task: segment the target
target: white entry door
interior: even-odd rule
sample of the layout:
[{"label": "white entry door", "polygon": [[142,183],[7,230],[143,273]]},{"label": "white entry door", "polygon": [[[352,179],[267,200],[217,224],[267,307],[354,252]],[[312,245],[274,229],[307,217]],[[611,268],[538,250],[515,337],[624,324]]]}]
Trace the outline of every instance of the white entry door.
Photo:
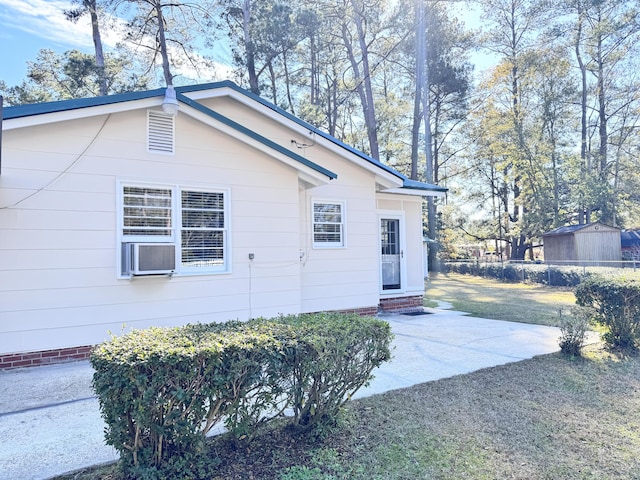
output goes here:
[{"label": "white entry door", "polygon": [[395,290],[403,290],[404,262],[402,219],[398,217],[393,218],[384,215],[380,219],[381,264],[382,291]]}]

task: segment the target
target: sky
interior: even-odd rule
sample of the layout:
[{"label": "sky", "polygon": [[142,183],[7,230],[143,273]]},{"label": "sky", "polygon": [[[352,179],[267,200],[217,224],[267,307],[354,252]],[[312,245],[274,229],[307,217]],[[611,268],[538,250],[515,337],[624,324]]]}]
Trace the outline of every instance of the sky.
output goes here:
[{"label": "sky", "polygon": [[[18,85],[26,78],[27,62],[35,60],[40,49],[47,48],[59,53],[74,49],[87,53],[94,53],[90,25],[88,15],[75,23],[68,21],[63,14],[64,10],[72,7],[71,1],[61,0],[0,0],[0,79],[10,86]],[[118,38],[105,29],[101,33],[104,46],[107,51],[116,44]],[[466,20],[477,21],[477,14],[471,14]]]},{"label": "sky", "polygon": [[[74,8],[72,2],[64,0],[0,0],[0,78],[9,86],[19,85],[26,77],[28,61],[34,61],[41,49],[49,49],[59,53],[74,49],[91,54],[95,54],[89,16],[83,16],[75,23],[66,19],[64,11]],[[187,66],[178,72],[188,78],[197,78],[201,73],[207,81],[220,79],[215,77],[228,72],[228,67],[216,63],[218,73],[189,71]],[[117,19],[114,31],[106,28],[101,30],[102,43],[106,53],[122,38],[117,32]],[[225,51],[219,53],[224,56]]]},{"label": "sky", "polygon": [[[16,85],[26,78],[27,67],[26,62],[35,59],[40,49],[46,48],[51,49],[59,53],[72,49],[76,49],[89,53],[93,52],[93,47],[90,26],[88,18],[82,19],[76,24],[69,21],[64,17],[63,10],[71,6],[70,2],[59,0],[0,0],[0,79],[10,86]],[[112,39],[107,38],[103,41],[108,45]]]}]

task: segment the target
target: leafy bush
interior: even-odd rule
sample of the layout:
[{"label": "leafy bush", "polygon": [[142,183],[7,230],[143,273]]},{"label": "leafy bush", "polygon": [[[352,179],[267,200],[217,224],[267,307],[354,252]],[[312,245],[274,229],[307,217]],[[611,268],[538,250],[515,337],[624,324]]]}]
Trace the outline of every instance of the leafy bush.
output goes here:
[{"label": "leafy bush", "polygon": [[139,478],[174,478],[190,477],[202,466],[207,433],[223,422],[234,441],[250,440],[259,426],[283,415],[286,408],[293,408],[295,423],[311,427],[332,419],[355,391],[371,379],[371,370],[390,358],[389,347],[391,336],[389,325],[379,320],[355,315],[320,314],[205,325],[137,330],[96,347],[90,356],[94,372],[93,383],[107,427],[105,440],[119,451],[122,467],[126,474]]},{"label": "leafy bush", "polygon": [[[192,466],[184,459],[196,459],[204,449],[206,434],[226,416],[262,374],[262,360],[278,347],[276,338],[251,331],[242,332],[235,327],[223,332],[207,332],[186,328],[154,328],[136,331],[103,344],[92,351],[91,362],[95,370],[93,383],[107,427],[106,442],[118,449],[124,470],[139,476],[139,467],[149,474],[149,467],[159,471],[158,476],[181,475],[181,469]],[[181,459],[181,463],[176,465],[176,459]]]},{"label": "leafy bush", "polygon": [[639,280],[622,277],[605,278],[601,277],[592,277],[579,284],[575,292],[577,305],[593,308],[595,321],[606,327],[607,331],[603,336],[604,341],[611,347],[623,350],[637,350],[640,339],[640,284]]},{"label": "leafy bush", "polygon": [[380,320],[360,317],[354,314],[348,315],[327,313],[323,314],[283,317],[280,321],[294,326],[299,333],[297,347],[295,351],[292,392],[293,396],[291,400],[295,422],[298,426],[309,427],[317,426],[322,423],[334,421],[340,409],[356,391],[370,380],[372,370],[391,358],[389,347],[392,336],[389,324]]},{"label": "leafy bush", "polygon": [[561,315],[560,324],[561,336],[559,340],[559,345],[563,353],[574,356],[580,356],[583,347],[590,322],[591,312],[584,307],[576,307],[572,308],[569,315]]}]

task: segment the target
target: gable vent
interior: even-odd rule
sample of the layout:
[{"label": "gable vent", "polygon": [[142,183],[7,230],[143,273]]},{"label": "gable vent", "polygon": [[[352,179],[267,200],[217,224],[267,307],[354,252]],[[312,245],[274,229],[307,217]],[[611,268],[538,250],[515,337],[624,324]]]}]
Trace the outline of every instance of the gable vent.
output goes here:
[{"label": "gable vent", "polygon": [[174,153],[174,117],[157,111],[149,110],[148,113],[148,151],[159,153]]}]

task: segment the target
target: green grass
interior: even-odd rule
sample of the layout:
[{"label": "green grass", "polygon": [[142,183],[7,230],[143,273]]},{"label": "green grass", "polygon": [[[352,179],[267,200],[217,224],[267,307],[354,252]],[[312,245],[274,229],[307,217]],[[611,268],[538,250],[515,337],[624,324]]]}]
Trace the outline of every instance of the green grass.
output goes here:
[{"label": "green grass", "polygon": [[[319,436],[305,436],[286,429],[272,429],[245,448],[235,449],[219,437],[212,442],[210,454],[219,458],[219,466],[205,477],[209,480],[309,480],[518,479],[537,480],[640,479],[640,358],[619,358],[596,344],[589,346],[583,358],[574,359],[557,354],[547,355],[349,402],[339,426]],[[516,319],[550,323],[557,308],[572,305],[571,292],[537,287],[506,285],[471,277],[437,277],[429,283],[429,297],[452,302],[456,308],[491,318]],[[112,466],[88,470],[64,478],[112,480],[119,479],[116,469]]]},{"label": "green grass", "polygon": [[473,316],[484,318],[548,325],[558,325],[560,310],[567,311],[575,302],[575,297],[571,289],[545,286],[534,284],[512,283],[502,283],[498,281],[460,274],[440,274],[432,276],[427,282],[425,297],[429,303],[440,300],[452,304],[453,309],[466,312]]}]

